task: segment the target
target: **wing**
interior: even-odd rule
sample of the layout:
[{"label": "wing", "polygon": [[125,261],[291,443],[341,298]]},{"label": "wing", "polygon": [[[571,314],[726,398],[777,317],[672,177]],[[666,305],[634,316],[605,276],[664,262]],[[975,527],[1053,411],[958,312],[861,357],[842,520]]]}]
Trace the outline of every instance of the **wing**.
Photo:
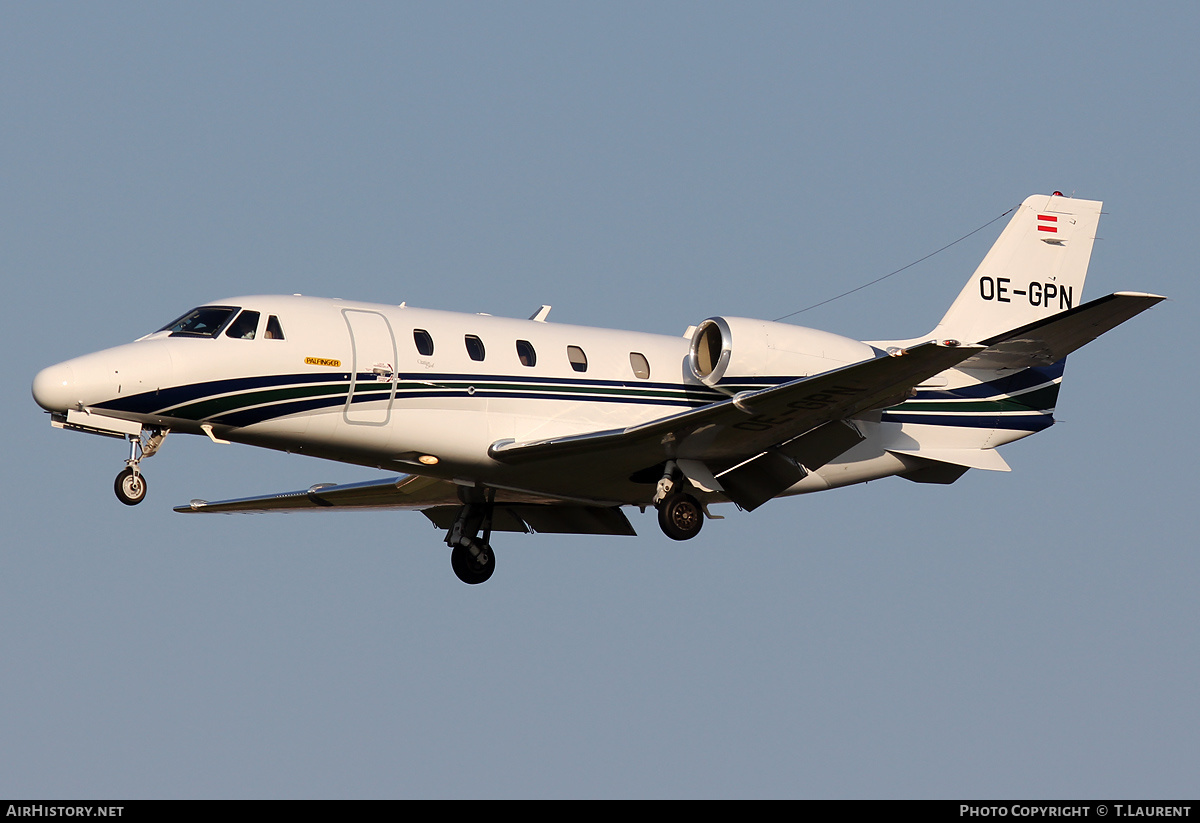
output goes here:
[{"label": "wing", "polygon": [[905,400],[914,386],[980,352],[983,347],[967,347],[929,342],[893,354],[759,390],[739,393],[730,399],[628,428],[525,443],[499,441],[488,451],[495,460],[512,465],[544,464],[545,469],[561,463],[560,471],[617,473],[637,471],[673,459],[696,485],[723,493],[744,508],[754,508],[790,486],[810,471],[851,447],[862,436],[839,422],[869,410],[887,407]]},{"label": "wing", "polygon": [[[305,490],[213,502],[194,500],[188,505],[175,507],[177,513],[258,513],[272,511],[290,511],[344,509],[372,509],[419,510],[439,528],[450,528],[461,505],[457,485],[449,481],[421,476],[405,475],[389,479],[338,485],[320,483]],[[520,491],[497,490],[492,531],[627,535],[636,534],[624,514],[617,506],[594,505]]]}]

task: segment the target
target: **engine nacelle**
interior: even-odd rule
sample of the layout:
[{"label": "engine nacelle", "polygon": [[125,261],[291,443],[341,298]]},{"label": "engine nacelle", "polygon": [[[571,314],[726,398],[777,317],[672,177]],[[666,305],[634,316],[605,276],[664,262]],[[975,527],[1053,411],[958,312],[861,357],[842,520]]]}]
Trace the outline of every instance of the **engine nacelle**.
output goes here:
[{"label": "engine nacelle", "polygon": [[775,322],[735,317],[715,317],[704,320],[693,332],[689,354],[689,366],[694,376],[707,385],[714,386],[724,378],[763,376],[808,376],[876,357],[879,351],[865,343],[824,331]]}]

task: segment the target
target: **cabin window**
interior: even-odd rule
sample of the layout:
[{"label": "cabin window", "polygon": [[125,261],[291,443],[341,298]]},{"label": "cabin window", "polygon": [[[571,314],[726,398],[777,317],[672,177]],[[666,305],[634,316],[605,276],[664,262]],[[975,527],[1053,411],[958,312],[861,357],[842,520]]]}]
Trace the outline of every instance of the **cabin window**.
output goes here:
[{"label": "cabin window", "polygon": [[536,353],[533,346],[529,341],[523,340],[516,340],[516,349],[518,357],[521,364],[528,367],[532,367],[536,365]]},{"label": "cabin window", "polygon": [[284,339],[284,335],[278,319],[275,315],[270,315],[268,319],[264,335],[264,339],[276,339],[280,340]]},{"label": "cabin window", "polygon": [[648,379],[650,376],[650,367],[647,359],[643,354],[635,352],[631,352],[629,356],[631,366],[636,377],[640,379]]},{"label": "cabin window", "polygon": [[238,339],[254,339],[261,314],[257,311],[245,310],[229,325],[225,333],[227,337]]},{"label": "cabin window", "polygon": [[587,372],[587,357],[583,350],[577,346],[567,346],[567,352],[569,361],[573,369],[577,372]]},{"label": "cabin window", "polygon": [[485,348],[483,342],[478,336],[472,335],[465,335],[465,345],[470,358],[475,361],[483,361],[485,357]]},{"label": "cabin window", "polygon": [[434,352],[434,344],[431,336],[428,331],[421,329],[414,329],[413,334],[415,344],[419,353],[424,356],[431,356]]},{"label": "cabin window", "polygon": [[220,306],[206,306],[194,309],[163,327],[158,331],[167,331],[173,336],[185,336],[215,338],[229,319],[238,311],[238,307]]}]

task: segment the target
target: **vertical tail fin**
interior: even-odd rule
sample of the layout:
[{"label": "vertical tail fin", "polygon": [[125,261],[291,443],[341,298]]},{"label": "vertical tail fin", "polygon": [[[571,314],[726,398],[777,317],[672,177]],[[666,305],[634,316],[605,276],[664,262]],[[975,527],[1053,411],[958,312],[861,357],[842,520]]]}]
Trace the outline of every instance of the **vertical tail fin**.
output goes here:
[{"label": "vertical tail fin", "polygon": [[1006,331],[1041,320],[1082,303],[1082,292],[1100,215],[1101,202],[1068,198],[1057,193],[1053,195],[1034,195],[1024,201],[946,314],[931,334],[934,338],[951,338],[966,344],[974,344]]}]

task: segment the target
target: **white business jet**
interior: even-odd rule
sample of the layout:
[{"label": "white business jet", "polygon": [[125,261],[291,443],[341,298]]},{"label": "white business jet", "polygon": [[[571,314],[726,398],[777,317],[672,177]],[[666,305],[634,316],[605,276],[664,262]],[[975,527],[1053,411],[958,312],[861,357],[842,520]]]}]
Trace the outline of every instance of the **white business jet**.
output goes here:
[{"label": "white business jet", "polygon": [[1050,427],[1066,355],[1165,298],[1123,291],[1083,304],[1081,296],[1102,204],[1055,194],[1027,198],[937,327],[911,340],[863,342],[796,325],[733,317],[711,317],[678,337],[547,323],[548,305],[526,320],[299,296],[240,296],[200,306],[137,341],[47,367],[34,378],[32,394],[56,427],[128,439],[129,457],[114,486],[119,500],[133,506],[147,494],[141,461],[157,452],[171,431],[402,472],[400,477],[217,502],[195,500],[175,511],[200,513],[337,508],[417,509],[445,532],[454,571],[464,583],[482,583],[493,573],[492,531],[634,535],[622,507],[656,508],[661,529],[676,541],[695,537],[716,502],[753,510],[775,497],[825,490],[894,475],[922,483],[952,483],[970,469],[1009,471],[996,447]]}]

